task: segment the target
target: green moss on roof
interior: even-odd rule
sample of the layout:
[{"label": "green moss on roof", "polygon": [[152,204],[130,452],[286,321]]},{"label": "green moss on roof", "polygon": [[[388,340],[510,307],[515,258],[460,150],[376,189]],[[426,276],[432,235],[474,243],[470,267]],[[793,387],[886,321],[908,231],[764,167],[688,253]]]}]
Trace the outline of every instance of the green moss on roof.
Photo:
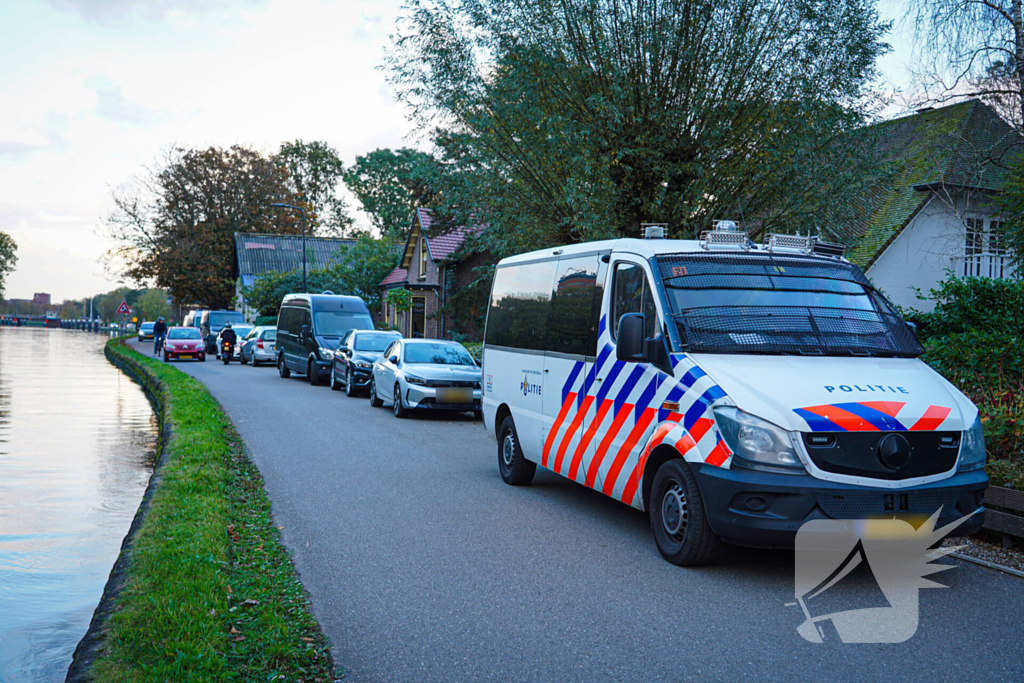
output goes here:
[{"label": "green moss on roof", "polygon": [[929,190],[913,188],[925,185],[970,188],[977,191],[1000,192],[1005,185],[1009,157],[1019,152],[1024,139],[980,100],[972,100],[884,122],[869,127],[864,131],[878,147],[882,161],[891,171],[883,187],[865,200],[869,207],[864,220],[849,231],[851,246],[850,259],[866,269],[875,260],[922,208],[930,195]]}]

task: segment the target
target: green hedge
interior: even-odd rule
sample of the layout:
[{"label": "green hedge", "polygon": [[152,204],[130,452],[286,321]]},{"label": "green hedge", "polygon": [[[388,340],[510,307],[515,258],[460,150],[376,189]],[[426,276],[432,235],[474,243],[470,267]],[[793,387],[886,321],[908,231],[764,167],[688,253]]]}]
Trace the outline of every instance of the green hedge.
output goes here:
[{"label": "green hedge", "polygon": [[989,459],[989,472],[994,484],[1011,484],[1024,489],[1024,281],[994,280],[983,278],[951,278],[930,292],[937,305],[932,313],[912,313],[921,324],[925,352],[923,359],[967,395],[979,408],[984,428]]}]

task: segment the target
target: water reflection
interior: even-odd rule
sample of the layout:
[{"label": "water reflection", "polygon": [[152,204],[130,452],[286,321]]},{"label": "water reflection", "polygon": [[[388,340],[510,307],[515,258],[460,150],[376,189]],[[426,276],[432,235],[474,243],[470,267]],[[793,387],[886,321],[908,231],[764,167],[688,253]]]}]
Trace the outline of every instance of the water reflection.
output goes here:
[{"label": "water reflection", "polygon": [[79,331],[0,327],[0,683],[63,680],[75,647],[85,631],[148,481],[157,439],[157,422],[143,391],[103,358],[104,336]]}]

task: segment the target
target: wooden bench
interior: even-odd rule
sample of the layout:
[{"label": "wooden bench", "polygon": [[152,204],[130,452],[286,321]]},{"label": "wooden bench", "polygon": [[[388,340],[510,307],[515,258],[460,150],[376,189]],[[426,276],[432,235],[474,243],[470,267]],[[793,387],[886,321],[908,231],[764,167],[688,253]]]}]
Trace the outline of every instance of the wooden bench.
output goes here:
[{"label": "wooden bench", "polygon": [[1003,548],[1010,547],[1013,537],[1024,540],[1024,517],[988,508],[988,506],[993,506],[1024,513],[1024,491],[995,486],[990,486],[985,493],[985,501],[986,507],[984,528],[1003,534]]}]

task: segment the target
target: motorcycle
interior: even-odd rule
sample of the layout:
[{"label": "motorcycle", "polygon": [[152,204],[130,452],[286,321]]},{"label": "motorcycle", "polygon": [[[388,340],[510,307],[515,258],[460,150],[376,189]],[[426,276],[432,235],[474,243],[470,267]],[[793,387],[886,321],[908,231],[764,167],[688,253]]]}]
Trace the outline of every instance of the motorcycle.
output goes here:
[{"label": "motorcycle", "polygon": [[221,356],[224,364],[228,365],[231,358],[233,354],[232,343],[226,340],[221,342]]}]

